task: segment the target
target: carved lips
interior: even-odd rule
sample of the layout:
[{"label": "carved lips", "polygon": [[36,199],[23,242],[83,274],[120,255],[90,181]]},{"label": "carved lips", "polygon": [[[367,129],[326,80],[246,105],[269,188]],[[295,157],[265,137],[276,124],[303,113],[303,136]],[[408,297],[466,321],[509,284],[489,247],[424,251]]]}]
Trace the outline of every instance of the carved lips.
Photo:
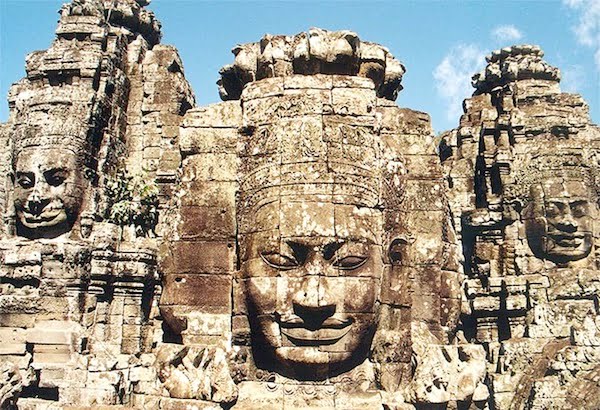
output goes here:
[{"label": "carved lips", "polygon": [[562,247],[576,248],[582,245],[585,238],[585,233],[567,233],[561,232],[559,233],[548,233],[548,236],[558,245]]},{"label": "carved lips", "polygon": [[20,211],[22,224],[30,228],[33,228],[53,225],[64,222],[67,218],[62,202],[59,206],[48,206],[38,213],[30,212],[27,208]]},{"label": "carved lips", "polygon": [[345,336],[350,331],[354,321],[350,318],[338,318],[332,317],[328,318],[324,321],[316,328],[307,324],[300,317],[296,317],[286,320],[279,320],[279,325],[282,333],[289,338],[291,342],[297,345],[327,345],[334,344]]}]

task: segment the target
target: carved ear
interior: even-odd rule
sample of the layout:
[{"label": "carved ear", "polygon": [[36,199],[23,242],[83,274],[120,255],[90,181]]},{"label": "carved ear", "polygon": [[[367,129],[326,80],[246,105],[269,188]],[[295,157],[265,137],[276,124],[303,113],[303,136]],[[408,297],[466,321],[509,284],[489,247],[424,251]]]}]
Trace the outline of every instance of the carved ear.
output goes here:
[{"label": "carved ear", "polygon": [[89,167],[85,167],[84,172],[84,177],[94,185],[96,185],[98,180],[98,176],[96,172],[96,171]]},{"label": "carved ear", "polygon": [[407,255],[408,246],[410,242],[409,238],[404,236],[400,236],[391,240],[388,250],[387,254],[389,263],[393,265],[400,265],[402,261],[406,259]]}]

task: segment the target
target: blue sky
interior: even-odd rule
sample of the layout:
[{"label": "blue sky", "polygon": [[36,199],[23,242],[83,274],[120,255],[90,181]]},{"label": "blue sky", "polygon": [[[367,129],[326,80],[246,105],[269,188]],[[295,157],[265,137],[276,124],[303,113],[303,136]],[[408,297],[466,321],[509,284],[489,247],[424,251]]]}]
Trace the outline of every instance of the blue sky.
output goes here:
[{"label": "blue sky", "polygon": [[[184,61],[186,76],[193,86],[198,104],[202,105],[219,101],[216,83],[219,68],[233,60],[230,49],[238,43],[257,41],[265,34],[294,34],[315,26],[332,30],[349,29],[358,33],[361,39],[381,43],[408,67],[403,83],[404,88],[397,101],[400,106],[429,112],[436,132],[452,128],[458,124],[462,100],[472,93],[468,78],[483,67],[485,54],[502,46],[525,43],[539,44],[544,50],[546,60],[560,68],[563,74],[562,90],[581,93],[589,104],[593,121],[600,124],[600,0],[512,1],[508,0],[466,1],[310,1],[153,0],[150,6],[163,24],[163,43],[176,45]],[[53,38],[62,0],[0,0],[0,120],[5,121],[8,116],[6,98],[9,86],[24,75],[25,54],[35,50],[48,48]]]}]

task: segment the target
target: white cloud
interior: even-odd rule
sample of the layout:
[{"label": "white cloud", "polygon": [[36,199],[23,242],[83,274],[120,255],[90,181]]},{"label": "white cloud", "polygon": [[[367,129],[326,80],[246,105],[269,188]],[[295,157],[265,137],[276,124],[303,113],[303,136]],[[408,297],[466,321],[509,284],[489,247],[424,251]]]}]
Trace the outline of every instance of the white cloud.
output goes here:
[{"label": "white cloud", "polygon": [[566,65],[561,70],[561,87],[563,91],[573,93],[578,93],[585,84],[585,71],[582,65]]},{"label": "white cloud", "polygon": [[579,13],[579,18],[577,23],[572,29],[576,36],[578,42],[583,45],[590,47],[594,53],[594,60],[598,71],[600,71],[600,0],[563,0],[563,4]]},{"label": "white cloud", "polygon": [[498,42],[504,43],[507,42],[512,42],[520,40],[523,36],[520,30],[519,30],[513,25],[503,25],[497,27],[492,30],[491,34],[494,39]]},{"label": "white cloud", "polygon": [[471,84],[471,77],[485,66],[485,51],[473,44],[463,44],[452,48],[434,70],[433,75],[436,82],[437,93],[446,101],[447,105],[446,114],[448,120],[456,122],[462,113],[462,100],[471,96],[473,92]]}]

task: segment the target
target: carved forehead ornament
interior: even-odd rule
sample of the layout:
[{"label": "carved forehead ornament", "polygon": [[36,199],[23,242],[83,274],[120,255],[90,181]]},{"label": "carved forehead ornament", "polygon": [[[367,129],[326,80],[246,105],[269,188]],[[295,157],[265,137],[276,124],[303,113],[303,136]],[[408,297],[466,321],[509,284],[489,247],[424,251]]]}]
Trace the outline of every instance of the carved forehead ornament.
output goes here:
[{"label": "carved forehead ornament", "polygon": [[586,192],[595,199],[600,198],[600,174],[598,164],[593,159],[592,155],[580,149],[574,148],[572,149],[563,149],[558,152],[543,154],[536,156],[513,171],[511,184],[505,188],[505,199],[526,202],[533,200],[531,196],[531,186],[558,179],[564,181],[580,181],[588,188]]}]

